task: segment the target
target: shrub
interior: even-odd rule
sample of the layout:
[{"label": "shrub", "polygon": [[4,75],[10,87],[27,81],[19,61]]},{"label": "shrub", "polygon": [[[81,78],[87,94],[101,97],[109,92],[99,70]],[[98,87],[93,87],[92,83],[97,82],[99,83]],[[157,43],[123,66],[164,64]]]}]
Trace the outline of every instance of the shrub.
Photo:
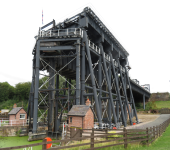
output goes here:
[{"label": "shrub", "polygon": [[146,109],[147,111],[152,110],[150,111],[154,110],[157,110],[157,107],[155,101],[150,101],[152,102],[148,102],[146,105]]}]

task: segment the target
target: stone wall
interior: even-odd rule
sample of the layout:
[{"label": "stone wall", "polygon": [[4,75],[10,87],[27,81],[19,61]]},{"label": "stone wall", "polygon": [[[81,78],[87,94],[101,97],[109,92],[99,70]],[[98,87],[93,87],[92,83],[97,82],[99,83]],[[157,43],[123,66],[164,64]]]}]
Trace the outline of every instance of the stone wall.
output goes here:
[{"label": "stone wall", "polygon": [[[0,127],[0,136],[17,136],[16,132],[17,134],[17,131],[22,130],[23,126],[7,126],[9,127],[5,126],[4,127]],[[24,126],[24,128],[28,128],[28,126]]]},{"label": "stone wall", "polygon": [[170,100],[170,96],[168,92],[164,92],[166,93],[152,93],[150,98],[149,101],[166,101]]}]

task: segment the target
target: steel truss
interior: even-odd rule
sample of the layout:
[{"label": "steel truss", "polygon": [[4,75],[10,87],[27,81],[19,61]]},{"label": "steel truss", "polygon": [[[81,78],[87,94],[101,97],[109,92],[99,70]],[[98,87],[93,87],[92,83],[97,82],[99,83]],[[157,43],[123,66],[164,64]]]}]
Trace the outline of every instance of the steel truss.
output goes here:
[{"label": "steel truss", "polygon": [[[60,124],[63,120],[63,114],[68,112],[73,105],[85,105],[86,98],[89,98],[91,102],[91,107],[94,114],[95,122],[98,122],[100,128],[102,128],[104,122],[110,128],[115,127],[119,128],[122,124],[126,127],[128,123],[131,125],[133,124],[132,117],[132,110],[134,110],[134,116],[136,117],[136,121],[138,124],[138,119],[137,115],[132,91],[128,71],[128,66],[126,65],[127,57],[123,58],[119,55],[113,55],[114,46],[105,44],[102,36],[98,36],[97,40],[90,41],[87,30],[83,27],[58,30],[54,26],[52,29],[45,31],[39,30],[39,32],[33,52],[34,57],[33,62],[33,67],[32,82],[29,99],[28,115],[30,120],[29,129],[35,134],[39,125],[48,125],[48,136],[57,137],[57,133],[59,133],[59,128]],[[130,95],[127,94],[127,88],[130,92]]]}]

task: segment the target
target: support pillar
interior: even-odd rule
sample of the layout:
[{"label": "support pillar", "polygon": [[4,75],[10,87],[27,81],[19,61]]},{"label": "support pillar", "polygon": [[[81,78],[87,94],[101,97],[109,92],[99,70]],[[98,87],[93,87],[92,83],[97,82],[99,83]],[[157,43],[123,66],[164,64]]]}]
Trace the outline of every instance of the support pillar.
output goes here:
[{"label": "support pillar", "polygon": [[85,105],[85,99],[83,95],[84,95],[85,91],[85,46],[83,42],[82,51],[81,66],[81,105]]},{"label": "support pillar", "polygon": [[36,54],[36,60],[35,73],[36,77],[35,75],[35,83],[34,98],[34,109],[33,124],[33,133],[36,133],[37,131],[38,114],[38,96],[39,82],[39,65],[40,59],[39,61],[40,57],[40,41],[37,41]]},{"label": "support pillar", "polygon": [[102,104],[101,100],[102,92],[102,71],[101,67],[103,66],[101,66],[102,60],[101,55],[99,56],[98,69],[98,79],[99,89],[99,93],[98,98],[100,111],[102,112]]},{"label": "support pillar", "polygon": [[80,40],[77,40],[76,47],[76,55],[77,53],[76,62],[76,105],[80,105]]},{"label": "support pillar", "polygon": [[[112,102],[108,101],[108,114],[109,126],[111,127],[112,120],[111,119],[111,103]],[[111,74],[111,63],[109,63],[109,80],[111,85],[112,85]]]},{"label": "support pillar", "polygon": [[94,78],[94,72],[92,66],[91,56],[89,48],[88,40],[86,31],[84,30],[83,34],[86,41],[85,44],[86,42],[86,50],[88,59],[89,67],[91,78],[93,91],[94,95],[94,99],[95,101],[97,114],[99,125],[99,127],[102,127],[101,112],[99,106],[98,98],[97,97],[97,93],[96,86]]},{"label": "support pillar", "polygon": [[101,54],[102,54],[103,65],[106,77],[107,84],[109,93],[109,98],[111,99],[109,99],[111,104],[113,116],[114,118],[114,122],[116,126],[117,123],[117,119],[115,111],[115,106],[114,106],[112,94],[111,87],[108,74],[106,65],[106,61],[104,56],[104,52],[103,48],[102,43],[98,44],[100,45]]},{"label": "support pillar", "polygon": [[132,91],[129,77],[129,74],[125,66],[125,72],[127,76],[126,75],[127,79],[127,82],[129,86],[130,94],[132,99],[132,103],[134,110],[135,115],[137,124],[139,123],[137,115],[137,113],[135,105]]},{"label": "support pillar", "polygon": [[111,52],[112,51],[109,51],[110,61],[111,59],[112,69],[113,75],[115,79],[116,88],[117,94],[117,98],[118,98],[121,110],[122,117],[124,126],[125,128],[127,124],[126,123],[125,119],[124,112],[122,104],[122,102],[119,89],[118,76],[115,71],[115,68],[112,55]]},{"label": "support pillar", "polygon": [[[53,136],[54,128],[54,107],[55,93],[54,91],[50,91],[49,94],[49,103],[48,118],[48,131],[49,133],[47,134],[51,137]],[[50,59],[50,65],[51,67],[49,69],[49,74],[50,78],[51,78],[49,82],[49,86],[48,89],[50,90],[55,89],[55,77],[52,77],[55,75],[55,71],[53,69],[57,68],[56,67],[55,61],[54,59]]]},{"label": "support pillar", "polygon": [[[131,115],[130,110],[128,106],[128,100],[126,92],[127,94],[126,90],[125,85],[123,78],[123,76],[120,64],[119,59],[117,60],[120,73],[120,77],[122,82],[124,94],[126,95],[124,95],[125,97],[125,103],[124,101],[125,110],[125,112],[127,107],[129,115],[130,124],[133,125]],[[125,114],[125,118],[127,122],[127,117],[126,119],[127,116],[126,112],[127,113],[126,111]]]},{"label": "support pillar", "polygon": [[[56,135],[56,140],[57,138],[57,132],[59,128],[60,123],[59,125],[58,114],[58,100],[56,99],[55,102],[55,130],[54,131]],[[59,89],[59,76],[57,73],[56,78],[56,89]],[[59,91],[56,91],[55,95],[56,97],[57,98],[59,95]]]},{"label": "support pillar", "polygon": [[145,111],[145,94],[143,94],[143,108]]}]

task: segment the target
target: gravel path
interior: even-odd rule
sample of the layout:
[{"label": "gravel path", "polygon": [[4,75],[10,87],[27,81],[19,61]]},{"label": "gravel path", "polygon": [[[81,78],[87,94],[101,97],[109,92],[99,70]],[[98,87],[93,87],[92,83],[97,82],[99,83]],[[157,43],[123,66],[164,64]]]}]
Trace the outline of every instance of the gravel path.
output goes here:
[{"label": "gravel path", "polygon": [[[165,121],[170,118],[170,114],[162,114],[160,115],[159,116],[159,117],[153,121],[141,123],[136,125],[127,127],[127,129],[146,129],[148,127],[149,128],[154,126],[158,126],[159,125]],[[146,116],[147,118],[147,115]]]}]

